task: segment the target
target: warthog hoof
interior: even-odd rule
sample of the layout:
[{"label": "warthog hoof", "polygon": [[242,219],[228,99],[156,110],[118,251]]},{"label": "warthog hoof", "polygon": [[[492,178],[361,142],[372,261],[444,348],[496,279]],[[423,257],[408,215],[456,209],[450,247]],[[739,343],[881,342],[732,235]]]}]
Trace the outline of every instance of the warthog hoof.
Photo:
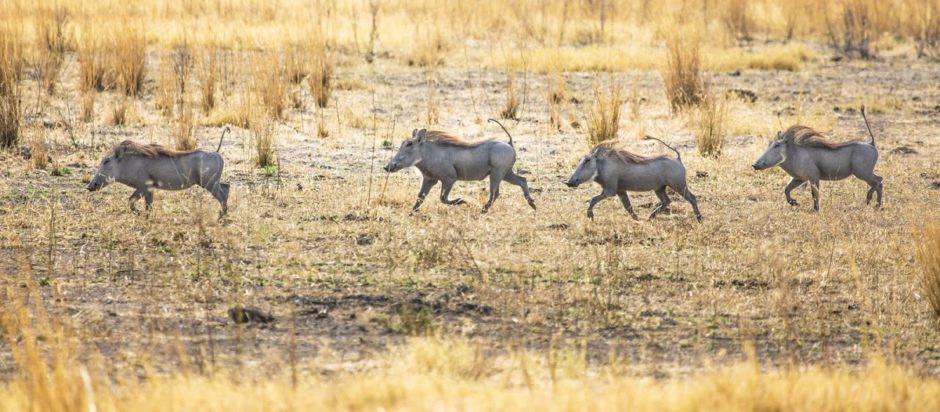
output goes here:
[{"label": "warthog hoof", "polygon": [[528,204],[533,210],[537,210],[536,204],[535,204],[534,200],[530,199],[527,199]]},{"label": "warthog hoof", "polygon": [[593,210],[590,210],[590,208],[587,212],[587,217],[592,220],[594,219],[594,214]]},{"label": "warthog hoof", "polygon": [[466,203],[463,199],[459,198],[457,199],[451,200],[449,204],[452,205],[456,206],[458,205],[462,205]]},{"label": "warthog hoof", "polygon": [[798,202],[796,200],[790,199],[786,201],[789,203],[788,204],[792,206],[798,206]]}]

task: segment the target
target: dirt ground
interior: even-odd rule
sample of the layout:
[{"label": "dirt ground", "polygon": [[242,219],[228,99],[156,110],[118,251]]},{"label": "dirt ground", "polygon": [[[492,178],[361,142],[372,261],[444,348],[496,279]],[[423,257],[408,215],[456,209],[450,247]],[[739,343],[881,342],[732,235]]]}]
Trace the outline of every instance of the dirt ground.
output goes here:
[{"label": "dirt ground", "polygon": [[[159,115],[150,92],[136,103],[136,119],[126,126],[106,126],[102,119],[116,95],[99,95],[97,121],[86,125],[77,120],[77,92],[63,86],[43,113],[27,112],[28,134],[44,127],[53,158],[69,170],[63,177],[30,168],[25,153],[3,153],[0,171],[0,267],[4,291],[35,285],[47,310],[79,335],[83,356],[105,358],[113,367],[163,371],[237,364],[272,373],[293,362],[312,374],[366,366],[371,356],[414,335],[462,336],[490,350],[584,348],[592,362],[621,362],[641,374],[674,375],[746,357],[750,346],[764,363],[855,364],[874,351],[934,376],[940,375],[940,336],[917,284],[912,231],[924,217],[940,214],[940,139],[940,65],[902,57],[869,62],[831,62],[824,53],[796,72],[754,71],[708,74],[713,88],[751,90],[757,101],[732,100],[724,155],[716,160],[698,156],[687,116],[669,113],[658,71],[567,75],[573,100],[568,111],[581,122],[595,82],[622,84],[625,100],[640,100],[637,119],[625,103],[620,135],[629,149],[645,154],[670,154],[661,146],[636,138],[642,130],[679,146],[705,220],[697,224],[688,205],[673,194],[672,214],[648,221],[656,197],[651,193],[631,194],[641,220],[633,222],[615,199],[599,204],[594,222],[585,217],[586,202],[600,190],[595,184],[570,189],[562,184],[586,150],[583,130],[567,126],[556,132],[548,125],[545,76],[530,73],[515,80],[524,98],[519,121],[506,121],[519,153],[515,169],[530,181],[539,210],[530,210],[517,188],[507,184],[490,214],[479,213],[486,196],[484,182],[458,182],[454,195],[469,201],[463,206],[442,206],[433,190],[420,212],[409,214],[420,180],[413,168],[390,176],[380,169],[414,127],[424,127],[428,93],[425,72],[385,61],[339,69],[337,76],[365,86],[335,92],[335,105],[324,113],[331,136],[316,137],[317,114],[305,89],[305,109],[292,111],[276,129],[277,172],[255,169],[250,131],[237,128],[221,145],[232,194],[229,217],[217,222],[218,204],[202,189],[158,193],[152,214],[136,216],[126,208],[131,189],[115,184],[93,194],[83,188],[108,146],[125,139],[169,144],[169,121]],[[821,212],[813,213],[808,189],[793,192],[800,206],[787,206],[782,191],[789,178],[779,169],[756,173],[750,167],[775,131],[800,119],[839,138],[869,139],[857,107],[866,102],[881,157],[875,171],[884,177],[886,205],[881,211],[865,205],[866,184],[855,179],[823,183]],[[486,122],[503,104],[506,77],[503,72],[445,68],[438,73],[439,128],[471,138],[506,138],[500,129]],[[239,304],[272,313],[275,322],[237,325],[227,313]],[[213,151],[222,128],[199,127],[200,146]],[[9,374],[15,368],[8,350],[0,350],[0,373]],[[73,62],[65,79],[75,77]]]}]

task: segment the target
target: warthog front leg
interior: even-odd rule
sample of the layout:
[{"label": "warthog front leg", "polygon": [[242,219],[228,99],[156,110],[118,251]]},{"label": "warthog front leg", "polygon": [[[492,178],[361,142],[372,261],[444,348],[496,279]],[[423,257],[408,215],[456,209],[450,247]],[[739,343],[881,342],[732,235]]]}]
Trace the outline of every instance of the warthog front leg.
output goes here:
[{"label": "warthog front leg", "polygon": [[873,174],[871,178],[863,179],[871,186],[866,196],[866,205],[869,205],[873,196],[876,192],[878,196],[877,199],[876,207],[879,208],[882,206],[882,198],[883,186],[882,182],[883,178],[879,176],[874,175]]},{"label": "warthog front leg", "polygon": [[143,193],[143,195],[147,212],[148,212],[152,211],[153,197],[153,188],[147,188]]},{"label": "warthog front leg", "polygon": [[217,183],[210,191],[214,198],[218,200],[221,206],[221,210],[219,216],[220,220],[227,212],[227,201],[229,194],[229,184],[221,183]]},{"label": "warthog front leg", "polygon": [[426,177],[424,177],[421,187],[418,194],[416,202],[413,207],[412,212],[417,211],[420,206],[421,206],[430,190],[437,184],[438,180]]},{"label": "warthog front leg", "polygon": [[460,205],[466,203],[461,199],[459,198],[451,200],[449,199],[449,195],[452,188],[456,180],[442,180],[442,189],[440,199],[442,203],[450,205]]},{"label": "warthog front leg", "polygon": [[671,201],[666,192],[666,187],[664,186],[655,191],[656,196],[660,199],[660,203],[652,212],[649,218],[652,219],[656,217],[660,213],[668,209],[669,205]]},{"label": "warthog front leg", "polygon": [[630,200],[626,192],[622,192],[617,194],[618,195],[624,207],[634,220],[638,220],[638,217],[635,212],[633,208]]},{"label": "warthog front leg", "polygon": [[531,196],[529,189],[527,185],[527,180],[523,177],[515,174],[511,171],[509,171],[503,180],[511,184],[519,186],[522,190],[525,198],[532,209],[536,209],[536,205],[534,201]]},{"label": "warthog front leg", "polygon": [[145,189],[136,189],[128,199],[128,203],[131,210],[135,214],[139,214],[139,211],[136,206],[136,202],[143,196],[146,191]]},{"label": "warthog front leg", "polygon": [[805,180],[801,180],[794,177],[786,186],[784,190],[785,196],[788,203],[793,206],[797,206],[798,202],[794,200],[791,196],[791,192],[796,188],[805,183]]},{"label": "warthog front leg", "polygon": [[594,216],[593,209],[597,203],[616,194],[615,191],[611,189],[604,188],[602,192],[598,195],[593,197],[590,201],[589,206],[587,212],[587,217],[593,220]]}]

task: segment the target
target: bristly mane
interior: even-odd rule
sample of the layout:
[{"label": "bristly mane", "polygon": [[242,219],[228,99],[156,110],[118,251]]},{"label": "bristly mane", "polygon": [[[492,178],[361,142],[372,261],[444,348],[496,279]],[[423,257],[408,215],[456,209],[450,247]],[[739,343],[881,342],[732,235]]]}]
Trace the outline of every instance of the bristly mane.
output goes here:
[{"label": "bristly mane", "polygon": [[865,143],[858,140],[853,140],[842,142],[833,142],[829,140],[827,136],[809,127],[800,125],[794,125],[787,129],[783,134],[783,139],[787,141],[801,146],[822,148],[831,149],[838,149],[856,143]]},{"label": "bristly mane", "polygon": [[624,149],[614,142],[602,142],[592,147],[590,154],[598,156],[612,156],[622,161],[634,163],[645,163],[654,160],[666,157],[664,155],[649,157],[637,154]]},{"label": "bristly mane", "polygon": [[185,151],[178,151],[156,144],[141,144],[128,140],[126,140],[114,146],[112,150],[112,156],[119,152],[123,155],[147,157],[157,157],[162,156],[173,157],[193,152],[195,150]]},{"label": "bristly mane", "polygon": [[430,130],[426,132],[425,140],[427,141],[449,146],[468,147],[475,147],[487,142],[494,140],[492,139],[488,139],[477,141],[468,141],[447,132],[434,130]]}]

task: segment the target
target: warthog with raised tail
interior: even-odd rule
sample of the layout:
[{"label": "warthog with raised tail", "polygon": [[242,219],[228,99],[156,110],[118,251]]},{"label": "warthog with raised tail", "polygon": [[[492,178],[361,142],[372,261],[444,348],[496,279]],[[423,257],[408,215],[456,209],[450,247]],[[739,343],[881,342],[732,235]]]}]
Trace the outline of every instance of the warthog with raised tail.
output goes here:
[{"label": "warthog with raised tail", "polygon": [[597,182],[602,188],[602,192],[591,199],[587,212],[589,219],[594,217],[593,209],[598,202],[612,196],[617,195],[625,208],[633,218],[638,219],[627,193],[629,191],[654,191],[661,202],[650,215],[651,219],[661,212],[667,209],[671,202],[666,191],[667,187],[679,194],[691,204],[697,220],[702,220],[695,196],[689,190],[686,183],[686,171],[678,151],[660,140],[647,135],[646,139],[656,140],[672,150],[678,155],[676,161],[665,156],[649,157],[642,156],[617,147],[612,143],[600,143],[581,159],[576,169],[565,184],[573,188],[590,180]]},{"label": "warthog with raised tail", "polygon": [[[227,200],[229,193],[229,185],[220,182],[224,161],[218,152],[221,148],[222,138],[216,152],[208,152],[200,150],[184,151],[177,151],[154,144],[140,144],[127,140],[115,145],[107,156],[102,159],[93,178],[87,186],[88,191],[96,191],[115,181],[122,183],[135,189],[128,202],[131,210],[137,214],[136,202],[143,196],[148,212],[152,207],[154,189],[173,190],[181,190],[197,185],[206,189],[218,200],[221,206],[220,218],[227,212]],[[228,128],[222,134],[223,139]]]},{"label": "warthog with raised tail", "polygon": [[[866,204],[870,204],[873,194],[877,192],[877,207],[881,207],[883,191],[882,177],[875,175],[873,171],[879,156],[873,133],[868,129],[871,139],[869,143],[854,141],[835,143],[829,141],[820,133],[806,126],[795,125],[782,132],[778,132],[776,137],[769,145],[766,151],[752,166],[757,170],[764,170],[778,165],[791,176],[792,180],[786,185],[784,192],[787,202],[794,206],[798,204],[791,196],[792,190],[808,182],[811,188],[814,210],[819,211],[819,200],[818,191],[821,180],[841,180],[853,175],[867,183],[870,187],[866,199]],[[864,117],[864,107],[862,111]]]},{"label": "warthog with raised tail", "polygon": [[500,125],[509,137],[509,144],[491,139],[474,142],[469,142],[443,131],[413,130],[412,138],[402,143],[397,153],[383,169],[388,172],[395,172],[414,165],[422,173],[423,181],[413,211],[420,207],[429,191],[440,181],[442,185],[440,199],[443,204],[457,205],[465,203],[462,199],[450,199],[449,195],[455,181],[466,181],[481,180],[489,176],[490,180],[489,198],[482,211],[487,212],[499,195],[500,182],[504,181],[521,187],[524,196],[531,207],[535,210],[536,206],[530,194],[526,179],[514,173],[512,168],[516,160],[516,154],[510,134],[497,120],[489,119]]}]

